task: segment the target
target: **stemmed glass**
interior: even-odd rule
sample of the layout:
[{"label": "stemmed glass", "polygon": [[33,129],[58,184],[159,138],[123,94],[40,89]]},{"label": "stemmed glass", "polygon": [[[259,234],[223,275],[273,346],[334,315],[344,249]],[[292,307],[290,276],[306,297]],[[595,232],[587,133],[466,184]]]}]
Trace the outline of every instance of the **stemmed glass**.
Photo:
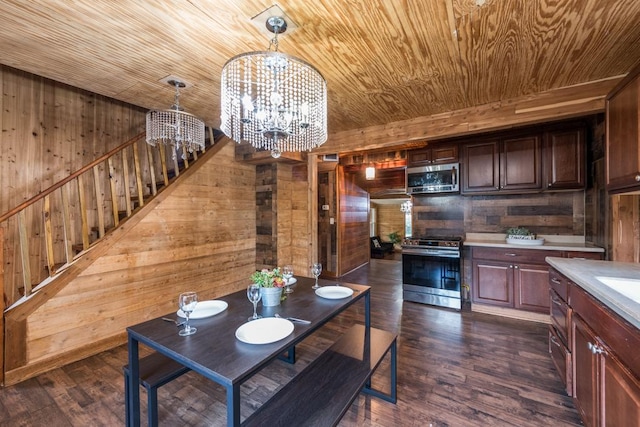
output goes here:
[{"label": "stemmed glass", "polygon": [[255,320],[263,317],[258,315],[256,311],[257,307],[257,303],[261,300],[261,290],[260,285],[254,284],[250,284],[247,289],[247,296],[249,300],[253,305],[253,315],[247,319],[250,321]]},{"label": "stemmed glass", "polygon": [[286,265],[284,266],[283,267],[283,277],[285,280],[285,285],[286,287],[285,292],[286,294],[294,292],[293,291],[290,287],[290,283],[289,283],[294,274],[293,267],[290,265]]},{"label": "stemmed glass", "polygon": [[311,287],[313,288],[311,289],[318,289],[319,287],[318,282],[318,278],[320,275],[322,271],[322,264],[320,263],[314,263],[311,270],[312,274],[315,278],[315,285]]},{"label": "stemmed glass", "polygon": [[196,292],[186,292],[179,295],[179,306],[182,311],[185,315],[186,319],[184,329],[180,330],[179,333],[180,336],[186,336],[194,334],[198,330],[194,327],[191,327],[189,323],[190,314],[196,307],[198,300]]}]

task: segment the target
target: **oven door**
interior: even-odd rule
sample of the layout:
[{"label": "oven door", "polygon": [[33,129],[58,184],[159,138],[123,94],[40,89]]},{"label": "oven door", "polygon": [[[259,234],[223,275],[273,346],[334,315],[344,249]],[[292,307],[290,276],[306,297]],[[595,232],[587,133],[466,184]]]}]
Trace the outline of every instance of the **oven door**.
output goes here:
[{"label": "oven door", "polygon": [[402,257],[403,269],[402,267],[403,282],[403,289],[406,291],[427,293],[445,296],[457,299],[461,299],[461,266],[459,252],[432,250],[422,250],[408,249],[403,251]]}]

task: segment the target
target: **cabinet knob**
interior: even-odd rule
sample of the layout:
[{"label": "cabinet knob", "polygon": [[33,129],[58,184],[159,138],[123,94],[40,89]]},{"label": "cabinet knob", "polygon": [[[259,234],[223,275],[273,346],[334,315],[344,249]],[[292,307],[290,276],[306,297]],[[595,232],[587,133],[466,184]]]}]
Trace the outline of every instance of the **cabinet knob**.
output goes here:
[{"label": "cabinet knob", "polygon": [[604,349],[601,347],[595,344],[593,344],[590,342],[588,342],[587,345],[588,349],[590,350],[592,354],[596,355],[597,354],[601,354],[605,353]]},{"label": "cabinet knob", "polygon": [[561,284],[561,281],[558,279],[554,277],[555,278],[551,278],[551,281],[556,284]]},{"label": "cabinet knob", "polygon": [[640,175],[636,175],[635,177],[635,181],[638,182],[640,182]]},{"label": "cabinet knob", "polygon": [[519,269],[519,266],[517,265],[514,266],[515,269]]},{"label": "cabinet knob", "polygon": [[509,265],[510,270],[511,269],[515,267],[513,265]]}]

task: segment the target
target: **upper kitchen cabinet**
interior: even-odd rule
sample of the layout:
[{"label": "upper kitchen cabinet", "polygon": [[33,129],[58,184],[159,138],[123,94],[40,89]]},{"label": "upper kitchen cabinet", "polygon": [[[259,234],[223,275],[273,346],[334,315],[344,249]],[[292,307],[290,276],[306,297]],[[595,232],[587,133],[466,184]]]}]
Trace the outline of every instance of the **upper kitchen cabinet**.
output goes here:
[{"label": "upper kitchen cabinet", "polygon": [[518,192],[542,189],[541,145],[541,137],[537,135],[514,136],[463,145],[463,165],[462,194],[468,194],[503,192]]},{"label": "upper kitchen cabinet", "polygon": [[637,65],[620,84],[616,86],[608,96],[606,102],[606,158],[607,166],[606,171],[607,191],[614,193],[619,193],[640,190],[640,111],[639,107],[640,89],[640,65]]},{"label": "upper kitchen cabinet", "polygon": [[576,123],[546,130],[543,137],[544,141],[545,169],[546,188],[550,190],[581,189],[585,188],[585,125],[581,123]]},{"label": "upper kitchen cabinet", "polygon": [[439,145],[432,147],[407,151],[407,162],[408,166],[421,166],[446,163],[454,163],[459,161],[458,146],[457,144],[448,144],[444,145]]}]

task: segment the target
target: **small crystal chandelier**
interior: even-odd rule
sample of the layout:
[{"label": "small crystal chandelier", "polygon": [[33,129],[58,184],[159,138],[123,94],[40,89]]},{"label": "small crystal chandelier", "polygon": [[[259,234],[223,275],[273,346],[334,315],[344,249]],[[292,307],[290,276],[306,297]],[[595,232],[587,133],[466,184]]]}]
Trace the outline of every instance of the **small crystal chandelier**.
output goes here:
[{"label": "small crystal chandelier", "polygon": [[400,209],[403,213],[406,213],[411,212],[413,205],[410,199],[401,204]]},{"label": "small crystal chandelier", "polygon": [[221,130],[229,137],[237,142],[247,141],[258,150],[269,150],[274,158],[279,158],[282,152],[308,151],[323,144],[327,138],[327,91],[325,79],[313,66],[302,60],[278,52],[278,34],[285,32],[287,27],[285,19],[279,16],[272,16],[267,19],[266,27],[274,34],[267,51],[250,52],[238,55],[230,59],[223,67],[221,79]]},{"label": "small crystal chandelier", "polygon": [[185,87],[185,83],[175,80],[169,80],[168,84],[175,86],[176,91],[174,104],[168,110],[153,110],[148,112],[146,118],[146,142],[154,147],[159,143],[171,146],[173,151],[173,158],[175,161],[176,155],[176,151],[180,151],[183,159],[185,158],[183,147],[191,154],[194,150],[202,150],[205,145],[205,125],[202,120],[190,114],[183,111],[179,104],[179,89]]}]

